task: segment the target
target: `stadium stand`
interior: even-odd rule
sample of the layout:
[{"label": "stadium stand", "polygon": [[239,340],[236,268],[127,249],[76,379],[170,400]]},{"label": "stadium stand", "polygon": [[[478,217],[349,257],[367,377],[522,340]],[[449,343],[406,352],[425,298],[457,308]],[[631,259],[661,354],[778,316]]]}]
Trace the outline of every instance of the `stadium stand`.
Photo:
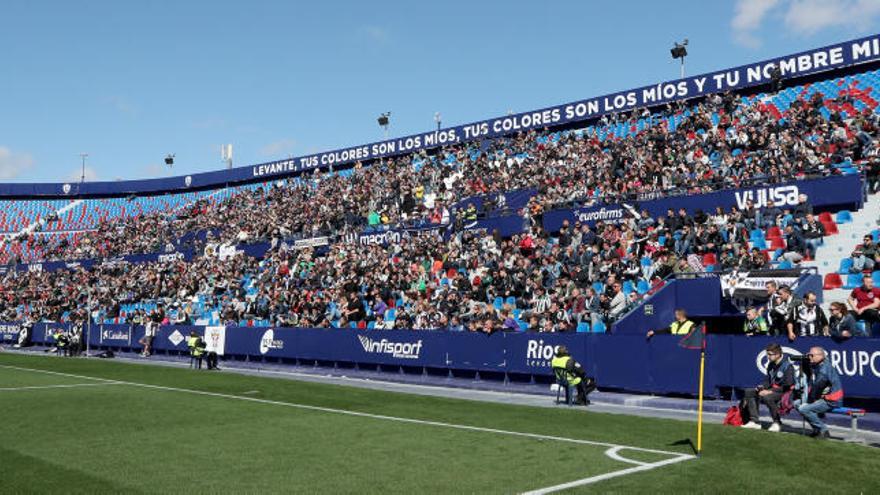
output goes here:
[{"label": "stadium stand", "polygon": [[[193,248],[195,259],[22,274],[14,270],[4,279],[3,317],[63,320],[82,318],[87,297],[98,297],[97,321],[137,323],[161,307],[163,321],[258,326],[319,326],[390,328],[448,328],[490,332],[505,329],[602,331],[672,273],[792,267],[811,260],[814,250],[797,238],[810,207],[808,201],[787,209],[751,208],[654,218],[647,216],[615,224],[565,225],[560,232],[544,232],[541,217],[552,209],[684,194],[699,194],[755,182],[772,183],[798,178],[858,173],[875,154],[877,70],[752,96],[716,95],[696,105],[674,105],[659,113],[619,114],[578,130],[530,132],[482,143],[450,146],[433,155],[422,152],[373,164],[274,181],[199,192],[146,197],[3,202],[0,217],[7,233],[1,256],[8,262],[97,259]],[[475,235],[463,227],[471,220],[521,213],[525,231],[508,237]],[[349,245],[358,234],[441,226],[400,242],[381,243],[354,251]],[[226,259],[201,254],[225,244],[246,244],[269,241],[272,247],[260,261],[240,254]],[[818,215],[825,235],[833,235],[853,218],[847,211]],[[319,249],[285,250],[298,240],[327,236],[329,245]],[[84,286],[96,287],[97,295],[82,293]]]},{"label": "stadium stand", "polygon": [[[635,194],[668,194],[671,189],[705,192],[739,184],[748,179],[763,179],[769,182],[810,173],[854,173],[852,161],[834,160],[856,145],[858,132],[871,132],[875,124],[860,114],[851,119],[855,107],[869,116],[876,106],[874,83],[878,73],[870,73],[786,89],[779,93],[737,99],[731,94],[717,96],[702,104],[689,107],[681,106],[661,113],[623,116],[578,130],[525,135],[499,139],[484,149],[472,144],[451,147],[434,156],[421,154],[390,161],[378,167],[360,167],[328,176],[294,180],[268,202],[307,204],[305,197],[326,197],[329,191],[347,191],[351,198],[336,205],[323,205],[317,213],[305,208],[300,218],[284,221],[273,215],[254,215],[267,206],[248,199],[255,186],[219,190],[206,194],[214,199],[206,217],[175,222],[166,237],[206,228],[206,224],[222,225],[227,239],[238,234],[255,219],[261,220],[253,235],[264,239],[273,228],[286,229],[292,235],[330,233],[367,224],[370,203],[376,208],[383,226],[429,220],[436,203],[453,209],[471,195],[494,196],[501,192],[537,188],[540,192],[533,200],[545,209],[573,200],[622,198]],[[127,206],[124,199],[86,200],[68,211],[57,230],[82,231],[122,220],[136,231],[139,224],[152,222],[195,200],[189,195],[174,195],[158,198],[139,198]],[[41,257],[24,257],[20,260],[72,259],[76,248],[86,241],[90,246],[79,253],[93,256],[146,252],[154,245],[129,246],[99,230],[77,238],[68,249],[40,249]],[[28,219],[39,220],[36,206],[22,204],[13,211],[23,211],[9,233],[16,233]],[[111,252],[95,247],[113,240]],[[163,244],[173,239],[161,238],[155,241]],[[226,197],[235,198],[225,202],[215,201]],[[22,254],[38,254],[24,248]],[[664,141],[666,146],[647,145]]]}]

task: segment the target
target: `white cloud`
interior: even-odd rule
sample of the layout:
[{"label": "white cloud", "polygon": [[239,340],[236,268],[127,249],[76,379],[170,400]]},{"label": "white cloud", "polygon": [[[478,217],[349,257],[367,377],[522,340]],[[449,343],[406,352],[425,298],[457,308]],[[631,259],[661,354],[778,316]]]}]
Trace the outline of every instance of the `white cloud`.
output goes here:
[{"label": "white cloud", "polygon": [[[84,170],[85,181],[90,182],[98,180],[98,174],[95,169],[87,165]],[[81,182],[83,175],[83,167],[78,167],[70,173],[67,179],[70,182]]]},{"label": "white cloud", "polygon": [[778,4],[780,0],[738,0],[735,9],[735,14],[731,22],[735,41],[745,46],[752,48],[756,48],[761,45],[761,40],[757,37],[755,33],[762,23],[768,12]]},{"label": "white cloud", "polygon": [[295,140],[288,138],[283,138],[268,144],[259,149],[259,153],[263,156],[273,157],[292,153],[295,144]]},{"label": "white cloud", "polygon": [[786,26],[794,32],[800,34],[812,34],[827,28],[849,28],[863,31],[871,28],[876,18],[880,13],[880,0],[791,0],[784,18]]},{"label": "white cloud", "polygon": [[388,31],[384,28],[377,26],[371,25],[363,26],[358,30],[361,36],[365,37],[377,43],[386,43],[390,40],[390,36]]},{"label": "white cloud", "polygon": [[766,18],[771,14],[777,16],[786,31],[798,35],[811,35],[828,28],[842,28],[863,31],[871,29],[880,14],[880,0],[737,0],[731,24],[734,41],[749,48],[758,48],[762,41],[758,34]]},{"label": "white cloud", "polygon": [[8,147],[0,146],[0,179],[11,179],[17,177],[22,173],[30,169],[34,163],[34,159],[29,153],[17,152],[12,151]]}]

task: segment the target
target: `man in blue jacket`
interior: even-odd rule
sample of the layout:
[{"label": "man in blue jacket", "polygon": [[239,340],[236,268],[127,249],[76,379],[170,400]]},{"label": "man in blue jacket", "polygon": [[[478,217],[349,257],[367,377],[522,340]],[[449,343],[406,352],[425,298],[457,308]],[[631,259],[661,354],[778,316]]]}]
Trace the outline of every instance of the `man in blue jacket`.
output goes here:
[{"label": "man in blue jacket", "polygon": [[794,368],[778,343],[770,343],[765,349],[768,360],[765,378],[761,384],[755,388],[745,390],[744,397],[745,407],[743,411],[744,428],[760,429],[759,416],[759,400],[768,406],[772,421],[768,431],[777,432],[781,431],[781,422],[779,408],[784,394],[793,389],[795,382]]},{"label": "man in blue jacket", "polygon": [[827,359],[827,352],[822,347],[812,347],[808,355],[811,370],[808,381],[808,392],[805,402],[797,406],[798,410],[813,429],[811,436],[820,439],[825,439],[830,437],[827,425],[822,422],[820,416],[836,407],[841,407],[844,394],[840,378],[837,372]]}]

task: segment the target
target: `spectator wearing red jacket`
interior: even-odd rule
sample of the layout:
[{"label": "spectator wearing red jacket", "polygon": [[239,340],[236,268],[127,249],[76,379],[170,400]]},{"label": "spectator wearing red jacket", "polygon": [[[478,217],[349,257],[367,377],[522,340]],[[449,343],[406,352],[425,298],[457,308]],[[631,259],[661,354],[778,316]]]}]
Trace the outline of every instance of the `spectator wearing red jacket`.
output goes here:
[{"label": "spectator wearing red jacket", "polygon": [[852,309],[851,313],[855,319],[866,322],[868,328],[866,328],[869,335],[871,334],[870,326],[876,323],[880,322],[880,313],[877,312],[880,307],[880,289],[874,287],[873,278],[867,274],[863,278],[863,284],[851,292],[848,302]]}]

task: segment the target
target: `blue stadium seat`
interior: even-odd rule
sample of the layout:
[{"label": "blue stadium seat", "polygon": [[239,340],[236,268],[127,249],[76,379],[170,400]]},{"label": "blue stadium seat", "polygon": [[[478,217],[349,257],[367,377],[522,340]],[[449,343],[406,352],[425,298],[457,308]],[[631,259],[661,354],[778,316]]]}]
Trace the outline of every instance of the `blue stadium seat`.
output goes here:
[{"label": "blue stadium seat", "polygon": [[629,280],[627,280],[623,282],[622,290],[625,295],[629,295],[631,293],[635,290],[633,283]]},{"label": "blue stadium seat", "polygon": [[505,299],[505,304],[506,304],[514,308],[516,307],[516,299],[514,296],[510,296]]},{"label": "blue stadium seat", "polygon": [[846,282],[844,288],[849,289],[854,289],[858,287],[862,284],[862,273],[855,273],[847,275]]},{"label": "blue stadium seat", "polygon": [[606,325],[600,320],[595,323],[592,327],[592,333],[605,333],[607,332]]},{"label": "blue stadium seat", "polygon": [[836,219],[836,223],[843,224],[852,222],[852,217],[850,212],[846,210],[842,210],[837,213]]},{"label": "blue stadium seat", "polygon": [[385,320],[388,321],[394,321],[396,318],[396,309],[392,308],[386,311],[385,316]]},{"label": "blue stadium seat", "polygon": [[858,326],[862,333],[864,333],[866,329],[866,324],[865,322],[861,320],[857,320],[856,322],[857,328]]},{"label": "blue stadium seat", "polygon": [[493,304],[493,305],[496,310],[501,310],[503,306],[504,302],[503,298],[499,296],[494,299]]},{"label": "blue stadium seat", "polygon": [[637,288],[637,292],[640,294],[644,294],[650,291],[650,287],[647,281],[643,279],[638,280]]},{"label": "blue stadium seat", "polygon": [[872,278],[875,287],[880,287],[880,270],[872,272]]},{"label": "blue stadium seat", "polygon": [[853,260],[850,258],[842,258],[840,262],[838,273],[843,274],[848,274],[850,270],[853,265]]},{"label": "blue stadium seat", "polygon": [[792,264],[789,260],[784,260],[778,264],[777,268],[781,270],[786,269],[791,269],[793,265]]},{"label": "blue stadium seat", "polygon": [[590,332],[590,325],[587,321],[583,321],[578,323],[576,331],[579,333],[585,333]]}]

